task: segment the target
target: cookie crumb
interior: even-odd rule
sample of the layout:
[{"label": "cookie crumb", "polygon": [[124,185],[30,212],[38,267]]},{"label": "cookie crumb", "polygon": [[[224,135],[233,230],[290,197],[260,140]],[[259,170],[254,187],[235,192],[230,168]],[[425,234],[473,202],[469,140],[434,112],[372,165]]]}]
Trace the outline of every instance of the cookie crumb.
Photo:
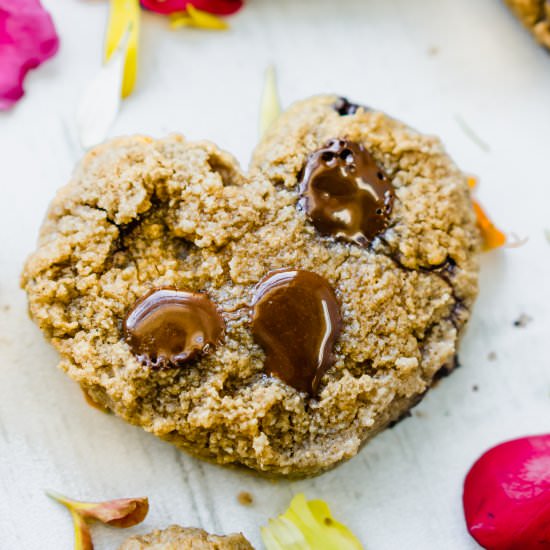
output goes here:
[{"label": "cookie crumb", "polygon": [[252,505],[254,501],[253,497],[250,492],[245,491],[241,491],[237,496],[237,501],[243,506],[250,506]]},{"label": "cookie crumb", "polygon": [[420,411],[415,411],[414,414],[417,418],[425,418],[427,416],[425,412],[418,410]]},{"label": "cookie crumb", "polygon": [[533,319],[529,315],[525,314],[521,314],[519,318],[514,321],[513,324],[515,327],[522,328],[526,327]]},{"label": "cookie crumb", "polygon": [[489,351],[488,357],[487,357],[489,361],[495,361],[497,358],[497,356],[496,352],[492,351],[490,353]]},{"label": "cookie crumb", "polygon": [[98,403],[84,387],[81,387],[82,392],[85,400],[88,405],[106,414],[111,414],[111,411],[106,407],[100,403]]},{"label": "cookie crumb", "polygon": [[479,390],[479,386],[477,385],[473,385],[472,387],[472,391],[474,392],[478,392]]},{"label": "cookie crumb", "polygon": [[439,47],[433,45],[429,47],[428,46],[427,52],[428,56],[432,57],[437,55],[439,52]]},{"label": "cookie crumb", "polygon": [[6,313],[10,311],[11,307],[9,304],[4,304],[1,306],[1,310]]}]

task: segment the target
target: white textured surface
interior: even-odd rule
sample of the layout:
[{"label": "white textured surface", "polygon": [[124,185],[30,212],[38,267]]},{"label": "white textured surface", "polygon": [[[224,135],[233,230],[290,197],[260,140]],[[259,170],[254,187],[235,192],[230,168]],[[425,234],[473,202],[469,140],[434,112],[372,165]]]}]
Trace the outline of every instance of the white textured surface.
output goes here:
[{"label": "white textured surface", "polygon": [[[498,0],[252,0],[225,35],[194,31],[168,32],[165,20],[149,15],[144,18],[138,92],[125,102],[112,134],[139,132],[161,135],[177,129],[193,139],[207,137],[235,153],[244,165],[257,137],[258,108],[264,68],[271,61],[278,67],[281,93],[284,103],[319,92],[334,91],[384,110],[422,130],[439,134],[460,166],[481,177],[479,195],[493,217],[505,229],[530,238],[523,248],[492,253],[483,258],[481,294],[460,353],[462,368],[435,388],[409,419],[376,438],[355,459],[316,479],[294,483],[276,482],[198,462],[140,430],[86,406],[76,385],[55,368],[56,355],[26,316],[25,296],[18,288],[18,275],[25,257],[33,247],[44,211],[56,188],[64,184],[81,152],[74,134],[74,109],[82,90],[96,71],[106,16],[106,1],[44,0],[54,15],[63,42],[59,55],[27,79],[28,96],[11,112],[0,117],[0,549],[70,549],[73,537],[67,512],[43,496],[47,486],[72,496],[90,499],[149,495],[152,509],[146,523],[131,530],[135,533],[176,522],[222,532],[241,530],[260,548],[258,526],[287,506],[292,494],[302,490],[309,497],[323,497],[371,550],[414,549],[475,549],[464,528],[461,506],[461,481],[470,464],[487,447],[506,438],[550,430],[550,370],[548,349],[550,288],[550,248],[542,229],[549,226],[550,56],[539,50]],[[114,548],[128,533],[98,527],[93,530],[98,550]],[[485,152],[465,134],[456,117],[460,117],[491,147]],[[236,494],[248,489],[256,503],[248,508],[236,504]],[[512,322],[525,312],[534,319],[526,328],[515,328]],[[487,360],[493,350],[498,359]]]}]

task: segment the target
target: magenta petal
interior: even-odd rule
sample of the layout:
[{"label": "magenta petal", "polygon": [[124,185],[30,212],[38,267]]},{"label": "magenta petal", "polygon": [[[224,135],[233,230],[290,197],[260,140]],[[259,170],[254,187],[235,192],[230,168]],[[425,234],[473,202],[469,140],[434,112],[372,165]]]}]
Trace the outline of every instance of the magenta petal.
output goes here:
[{"label": "magenta petal", "polygon": [[550,548],[550,434],[522,438],[507,442],[494,447],[481,456],[472,467],[465,480],[463,498],[465,516],[469,532],[482,547],[488,550],[541,550]]},{"label": "magenta petal", "polygon": [[197,9],[217,15],[229,15],[238,11],[243,5],[243,0],[141,0],[142,7],[158,13],[167,14],[184,11],[190,4]]},{"label": "magenta petal", "polygon": [[23,81],[28,71],[39,66],[43,62],[54,55],[58,51],[59,41],[52,19],[41,5],[39,0],[0,0],[0,110],[6,110],[13,106],[24,94]]}]

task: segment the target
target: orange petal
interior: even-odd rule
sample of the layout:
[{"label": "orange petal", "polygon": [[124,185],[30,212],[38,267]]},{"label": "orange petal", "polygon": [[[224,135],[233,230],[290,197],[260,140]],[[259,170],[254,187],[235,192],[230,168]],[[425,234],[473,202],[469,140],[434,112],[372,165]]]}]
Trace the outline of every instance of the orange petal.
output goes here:
[{"label": "orange petal", "polygon": [[477,220],[477,224],[481,232],[484,250],[488,251],[503,246],[506,242],[506,237],[503,232],[498,229],[491,221],[479,203],[473,199],[472,201]]}]

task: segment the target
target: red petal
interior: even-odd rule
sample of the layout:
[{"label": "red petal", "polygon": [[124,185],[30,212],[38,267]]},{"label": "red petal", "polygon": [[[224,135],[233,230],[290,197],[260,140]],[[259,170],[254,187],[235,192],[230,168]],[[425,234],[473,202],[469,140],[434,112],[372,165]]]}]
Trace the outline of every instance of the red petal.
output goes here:
[{"label": "red petal", "polygon": [[540,550],[550,547],[550,434],[538,436],[526,437],[501,444],[487,451],[472,467],[465,480],[463,499],[465,516],[469,532],[479,544],[488,550]]},{"label": "red petal", "polygon": [[0,0],[0,43],[2,50],[0,57],[0,110],[8,109],[23,96],[23,81],[28,71],[38,66],[57,52],[59,45],[59,40],[52,20],[50,16],[41,5],[39,0]]},{"label": "red petal", "polygon": [[167,14],[184,11],[189,4],[198,9],[207,12],[218,15],[230,15],[242,8],[244,0],[141,0],[142,6],[152,11],[163,14]]}]

